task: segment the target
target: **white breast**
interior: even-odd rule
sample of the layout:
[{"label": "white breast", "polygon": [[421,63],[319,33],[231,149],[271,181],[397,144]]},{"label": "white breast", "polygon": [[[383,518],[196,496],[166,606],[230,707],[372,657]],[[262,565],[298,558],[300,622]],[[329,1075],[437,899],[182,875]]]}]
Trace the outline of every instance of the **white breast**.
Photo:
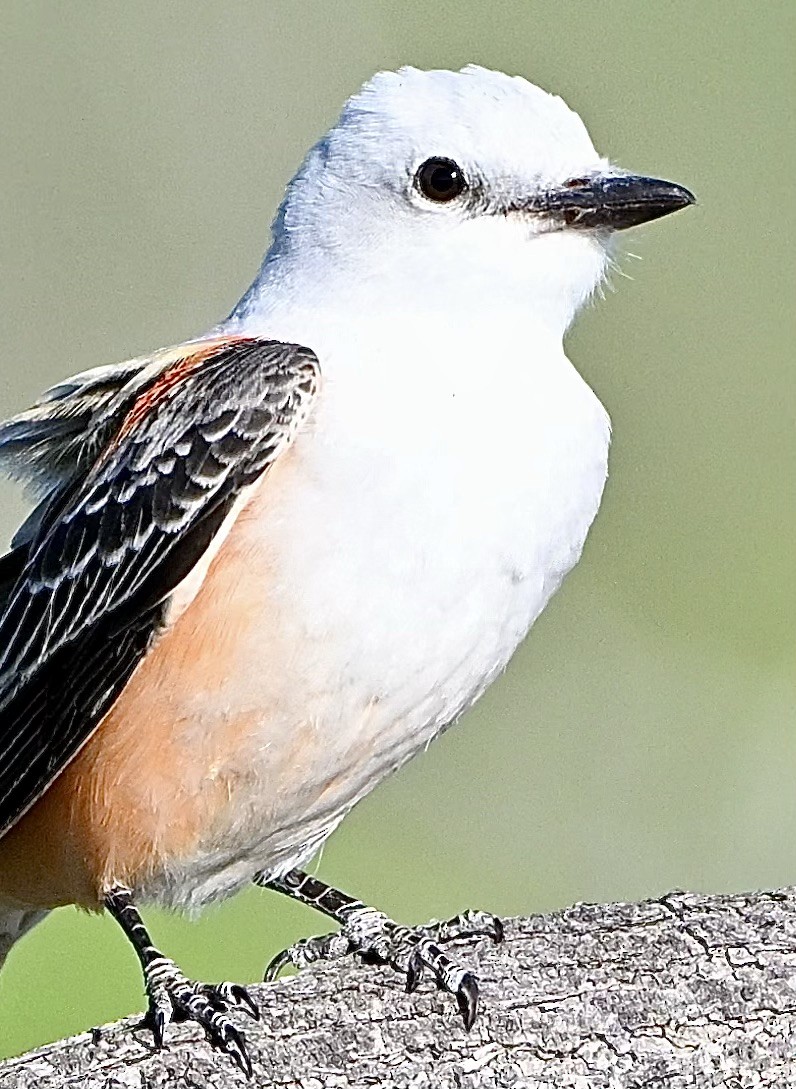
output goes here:
[{"label": "white breast", "polygon": [[439,341],[420,330],[395,345],[374,345],[358,369],[329,360],[330,375],[307,456],[309,470],[292,526],[286,528],[286,555],[307,623],[350,630],[351,644],[343,649],[342,666],[398,708],[426,699],[435,721],[417,724],[423,735],[434,731],[468,702],[490,675],[505,662],[578,556],[599,502],[606,474],[608,423],[603,409],[557,347],[537,338],[535,353],[510,336],[464,328],[459,339]]},{"label": "white breast", "polygon": [[[419,324],[389,344],[363,320],[352,352],[351,330],[317,329],[313,341],[323,362],[324,383],[311,424],[297,439],[286,480],[263,484],[260,498],[235,527],[235,548],[252,559],[239,589],[251,614],[261,616],[235,654],[237,676],[223,693],[202,695],[201,719],[230,716],[261,723],[236,755],[250,795],[245,806],[236,801],[234,827],[218,828],[198,859],[191,860],[195,900],[215,895],[220,884],[230,888],[259,866],[278,872],[304,859],[359,798],[426,744],[478,697],[507,661],[569,569],[578,559],[605,482],[609,427],[603,408],[554,343],[537,335],[534,350],[507,332],[501,338],[470,327],[444,340]],[[267,557],[268,585],[258,579],[258,557]]]}]

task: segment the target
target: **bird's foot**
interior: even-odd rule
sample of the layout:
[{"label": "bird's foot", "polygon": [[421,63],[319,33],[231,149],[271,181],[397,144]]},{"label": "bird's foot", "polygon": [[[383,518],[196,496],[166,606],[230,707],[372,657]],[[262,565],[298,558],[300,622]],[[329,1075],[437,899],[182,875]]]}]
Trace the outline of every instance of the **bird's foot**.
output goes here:
[{"label": "bird's foot", "polygon": [[242,1012],[259,1021],[259,1010],[244,987],[230,982],[215,984],[200,983],[187,979],[170,958],[161,956],[152,959],[145,967],[144,974],[149,1007],[143,1024],[152,1031],[156,1048],[163,1047],[165,1026],[171,1022],[193,1021],[202,1027],[207,1039],[213,1048],[230,1056],[248,1078],[252,1076],[252,1066],[243,1037],[228,1015],[230,1011]]},{"label": "bird's foot", "polygon": [[486,936],[496,943],[503,941],[503,925],[499,918],[486,912],[470,910],[449,920],[412,927],[397,924],[383,913],[362,905],[348,907],[340,931],[331,934],[301,940],[276,956],[267,967],[264,979],[272,982],[287,965],[301,968],[318,961],[330,961],[351,954],[358,956],[364,963],[388,965],[405,977],[407,993],[414,992],[428,973],[439,989],[455,997],[466,1029],[472,1028],[477,1012],[479,985],[476,974],[446,953],[443,948],[451,942]]},{"label": "bird's foot", "polygon": [[162,954],[153,944],[136,906],[130,888],[116,884],[105,895],[105,907],[117,921],[133,945],[142,967],[148,1004],[144,1025],[152,1031],[156,1048],[163,1047],[165,1027],[172,1021],[192,1021],[201,1026],[212,1047],[230,1056],[248,1078],[252,1075],[252,1068],[243,1037],[227,1014],[232,1011],[241,1011],[258,1021],[259,1011],[245,988],[233,983],[206,984],[188,980],[172,960]]}]

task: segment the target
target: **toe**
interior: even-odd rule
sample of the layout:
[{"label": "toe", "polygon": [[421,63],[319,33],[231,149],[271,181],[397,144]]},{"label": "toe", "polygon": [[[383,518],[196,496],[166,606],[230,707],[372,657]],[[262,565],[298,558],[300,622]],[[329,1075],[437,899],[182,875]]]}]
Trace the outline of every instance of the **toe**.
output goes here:
[{"label": "toe", "polygon": [[244,986],[230,982],[225,982],[215,985],[202,985],[201,990],[217,1011],[224,1012],[228,1010],[240,1010],[255,1020],[260,1020],[260,1011]]},{"label": "toe", "polygon": [[206,1028],[208,1039],[214,1048],[229,1055],[247,1078],[252,1078],[253,1068],[242,1034],[225,1018],[220,1018]]},{"label": "toe", "polygon": [[231,998],[230,1004],[234,1007],[240,1009],[257,1022],[260,1020],[260,1010],[246,988],[237,984],[225,984],[229,991]]},{"label": "toe", "polygon": [[330,934],[302,939],[280,953],[269,963],[264,974],[264,982],[273,982],[284,968],[290,966],[301,969],[320,961],[334,961],[359,950],[345,930]]},{"label": "toe", "polygon": [[501,919],[493,914],[477,910],[469,910],[464,913],[439,925],[437,939],[442,945],[469,938],[486,937],[499,945],[504,939],[504,927]]}]

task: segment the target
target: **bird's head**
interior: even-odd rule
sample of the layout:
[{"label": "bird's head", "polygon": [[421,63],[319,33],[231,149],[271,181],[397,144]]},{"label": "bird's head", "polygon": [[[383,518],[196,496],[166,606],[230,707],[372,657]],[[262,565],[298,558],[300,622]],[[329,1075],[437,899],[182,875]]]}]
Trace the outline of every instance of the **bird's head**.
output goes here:
[{"label": "bird's head", "polygon": [[338,269],[350,284],[378,285],[401,301],[397,285],[412,284],[425,298],[458,293],[467,306],[496,285],[513,306],[519,293],[563,331],[579,306],[602,280],[614,232],[670,213],[693,202],[693,196],[681,186],[617,170],[598,154],[580,117],[561,100],[523,79],[471,65],[459,72],[406,69],[378,74],[347,102],[337,123],[311,151],[289,188],[275,223],[271,259],[279,262],[282,276],[297,257],[318,279],[334,278]]}]

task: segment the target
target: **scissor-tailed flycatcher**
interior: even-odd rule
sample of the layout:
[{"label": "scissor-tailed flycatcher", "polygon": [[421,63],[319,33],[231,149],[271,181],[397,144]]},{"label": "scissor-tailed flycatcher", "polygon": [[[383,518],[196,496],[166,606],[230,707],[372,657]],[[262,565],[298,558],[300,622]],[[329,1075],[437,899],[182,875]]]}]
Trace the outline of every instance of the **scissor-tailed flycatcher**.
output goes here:
[{"label": "scissor-tailed flycatcher", "polygon": [[561,101],[523,80],[471,66],[458,73],[407,69],[378,75],[347,103],[336,126],[309,153],[276,215],[271,248],[253,285],[225,323],[197,341],[69,378],[0,429],[0,458],[11,473],[36,486],[42,499],[0,565],[0,952],[52,907],[73,903],[115,915],[142,962],[156,1042],[172,1016],[196,1019],[212,1042],[249,1069],[245,1045],[227,1014],[232,1007],[257,1012],[242,987],[192,983],[152,945],[135,906],[140,899],[190,909],[234,892],[252,880],[313,905],[342,924],[340,935],[298,943],[274,967],[352,951],[406,971],[413,986],[424,969],[456,997],[468,1027],[475,1014],[478,982],[439,947],[467,930],[500,934],[497,922],[479,913],[433,928],[406,929],[299,871],[354,804],[459,716],[499,673],[579,555],[603,493],[609,440],[607,414],[562,353],[562,335],[604,276],[613,232],[667,214],[694,201],[679,185],[619,172],[597,154],[580,118]]}]

